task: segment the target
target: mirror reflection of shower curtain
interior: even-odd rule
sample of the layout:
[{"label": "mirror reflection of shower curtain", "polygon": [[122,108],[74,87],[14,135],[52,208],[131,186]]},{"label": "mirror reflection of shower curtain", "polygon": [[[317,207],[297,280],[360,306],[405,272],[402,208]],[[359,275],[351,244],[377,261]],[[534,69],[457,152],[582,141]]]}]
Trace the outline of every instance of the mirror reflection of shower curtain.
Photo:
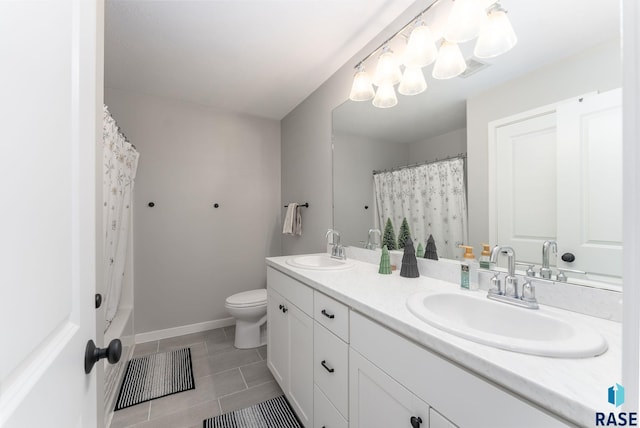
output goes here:
[{"label": "mirror reflection of shower curtain", "polygon": [[397,235],[404,217],[409,222],[411,235],[416,249],[419,242],[426,248],[426,241],[431,233],[434,237],[439,257],[451,259],[460,259],[463,252],[457,246],[468,242],[465,166],[463,158],[455,158],[421,165],[402,168],[397,170],[374,173],[374,191],[379,225],[383,228],[388,218],[390,217]]},{"label": "mirror reflection of shower curtain", "polygon": [[109,112],[108,108],[104,105],[103,118],[103,213],[104,263],[103,267],[105,290],[105,332],[116,315],[119,305],[126,262],[127,254],[132,197],[132,193],[139,155],[135,148],[127,141]]}]

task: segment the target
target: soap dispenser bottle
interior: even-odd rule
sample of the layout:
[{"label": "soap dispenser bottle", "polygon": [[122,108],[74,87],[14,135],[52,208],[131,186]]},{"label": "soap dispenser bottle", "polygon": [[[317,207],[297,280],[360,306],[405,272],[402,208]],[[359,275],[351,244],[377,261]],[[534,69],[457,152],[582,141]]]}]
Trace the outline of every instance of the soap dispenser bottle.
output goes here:
[{"label": "soap dispenser bottle", "polygon": [[461,264],[461,282],[460,284],[462,289],[471,289],[473,290],[478,288],[477,279],[477,270],[478,266],[473,253],[473,247],[469,246],[461,245],[458,247],[466,249],[465,250]]},{"label": "soap dispenser bottle", "polygon": [[490,269],[490,257],[491,253],[490,246],[489,244],[482,244],[483,248],[480,259],[479,260],[479,267],[483,269]]}]

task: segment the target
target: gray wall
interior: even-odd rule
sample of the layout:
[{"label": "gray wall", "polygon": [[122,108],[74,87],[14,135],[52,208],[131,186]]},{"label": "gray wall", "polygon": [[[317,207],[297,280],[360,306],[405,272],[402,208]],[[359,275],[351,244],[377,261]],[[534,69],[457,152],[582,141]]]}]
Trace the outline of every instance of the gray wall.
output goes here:
[{"label": "gray wall", "polygon": [[332,173],[331,134],[332,128],[331,115],[333,109],[347,100],[356,63],[378,46],[424,8],[424,2],[417,1],[358,53],[312,94],[286,116],[281,122],[282,138],[282,194],[283,202],[310,202],[310,207],[303,212],[303,235],[298,237],[286,236],[282,239],[283,254],[300,254],[326,251],[324,238],[326,230],[333,226],[332,213]]},{"label": "gray wall", "polygon": [[468,98],[467,103],[468,201],[469,227],[469,241],[476,249],[489,240],[488,231],[489,218],[488,213],[488,122],[593,91],[604,91],[621,87],[622,83],[622,72],[620,54],[620,40],[615,40],[595,47],[554,64],[549,65],[484,92]]},{"label": "gray wall", "polygon": [[[386,169],[409,164],[409,144],[392,143],[367,137],[344,134],[334,134],[333,160],[334,202],[334,227],[341,233],[341,242],[346,245],[361,246],[366,242],[368,230],[374,227],[374,221],[373,170]],[[365,210],[364,206],[370,207]]]},{"label": "gray wall", "polygon": [[411,163],[427,162],[454,156],[461,153],[466,153],[467,149],[467,134],[466,129],[462,128],[449,132],[445,134],[414,143],[408,145],[409,149],[409,158]]},{"label": "gray wall", "polygon": [[[105,100],[112,114],[128,138],[137,148],[141,154],[134,195],[135,330],[140,333],[228,318],[224,303],[226,297],[234,293],[266,286],[264,257],[280,254],[281,239],[280,156],[280,125],[277,121],[233,114],[191,104],[106,89]],[[147,206],[149,201],[155,202],[154,209]],[[214,202],[221,204],[219,209],[212,208]]]}]

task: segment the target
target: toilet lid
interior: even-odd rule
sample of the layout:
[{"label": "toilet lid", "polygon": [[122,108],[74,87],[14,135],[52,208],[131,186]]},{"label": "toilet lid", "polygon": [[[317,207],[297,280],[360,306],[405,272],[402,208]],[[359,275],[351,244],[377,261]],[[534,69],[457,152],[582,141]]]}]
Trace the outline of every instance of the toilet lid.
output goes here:
[{"label": "toilet lid", "polygon": [[253,306],[257,306],[266,304],[267,300],[267,289],[255,289],[257,290],[252,290],[238,293],[228,297],[226,300],[226,304],[233,306],[240,306],[244,307]]}]

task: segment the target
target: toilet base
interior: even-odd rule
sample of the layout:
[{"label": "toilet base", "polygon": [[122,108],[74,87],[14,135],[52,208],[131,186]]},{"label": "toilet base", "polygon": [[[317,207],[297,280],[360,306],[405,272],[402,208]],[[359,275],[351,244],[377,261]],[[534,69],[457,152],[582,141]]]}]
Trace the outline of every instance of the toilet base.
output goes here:
[{"label": "toilet base", "polygon": [[[262,346],[266,344],[266,340],[262,338],[267,336],[261,333],[263,324],[265,326],[265,322],[249,322],[241,320],[236,320],[235,337],[234,346],[239,349],[250,349]],[[263,319],[266,321],[266,315]]]}]

